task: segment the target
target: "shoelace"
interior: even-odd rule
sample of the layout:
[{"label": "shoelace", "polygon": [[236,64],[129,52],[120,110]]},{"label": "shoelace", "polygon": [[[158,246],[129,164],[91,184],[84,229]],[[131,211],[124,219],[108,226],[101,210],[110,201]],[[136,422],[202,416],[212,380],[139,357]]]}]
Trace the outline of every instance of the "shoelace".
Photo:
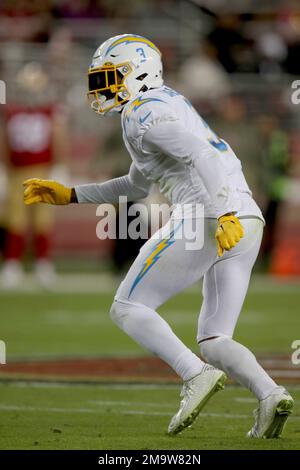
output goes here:
[{"label": "shoelace", "polygon": [[183,399],[182,401],[184,401],[186,399],[191,397],[192,396],[194,392],[192,386],[191,386],[187,383],[185,383],[182,388],[180,395]]},{"label": "shoelace", "polygon": [[[184,383],[181,391],[180,396],[184,398],[188,398],[193,395],[194,392],[193,389],[191,382],[194,380],[192,379],[188,380],[190,381]],[[214,367],[208,364],[204,366],[203,372],[210,370],[214,370]]]},{"label": "shoelace", "polygon": [[[184,383],[180,394],[181,397],[185,397],[187,395],[188,399],[194,393],[192,385],[193,378],[186,382]],[[213,370],[214,368],[214,367],[207,364],[207,365],[204,366],[203,372],[209,370]]]}]

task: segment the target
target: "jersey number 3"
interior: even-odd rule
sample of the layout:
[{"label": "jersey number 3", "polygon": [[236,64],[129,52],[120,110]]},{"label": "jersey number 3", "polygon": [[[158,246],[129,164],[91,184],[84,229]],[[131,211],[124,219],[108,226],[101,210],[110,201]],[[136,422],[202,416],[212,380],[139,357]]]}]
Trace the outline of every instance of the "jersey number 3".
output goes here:
[{"label": "jersey number 3", "polygon": [[141,57],[141,59],[142,57],[141,62],[145,62],[146,60],[146,55],[144,50],[141,46],[140,48],[137,48],[136,51]]},{"label": "jersey number 3", "polygon": [[211,135],[210,136],[208,139],[209,143],[217,149],[218,151],[223,152],[227,151],[228,150],[228,146],[225,141],[224,141],[218,137],[215,133],[209,126],[206,121],[202,118],[201,118],[203,123]]},{"label": "jersey number 3", "polygon": [[215,135],[216,139],[215,140],[213,139],[209,139],[209,143],[215,147],[218,150],[222,152],[224,152],[228,150],[228,145],[222,140],[216,136]]}]

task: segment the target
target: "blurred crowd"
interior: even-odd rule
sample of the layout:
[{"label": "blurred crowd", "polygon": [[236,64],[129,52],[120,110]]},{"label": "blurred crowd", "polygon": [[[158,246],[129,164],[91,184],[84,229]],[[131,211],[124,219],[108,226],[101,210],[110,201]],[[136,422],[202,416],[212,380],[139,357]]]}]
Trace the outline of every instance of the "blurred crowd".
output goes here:
[{"label": "blurred crowd", "polygon": [[[241,160],[248,181],[265,214],[267,225],[263,247],[264,261],[274,273],[300,274],[300,240],[296,238],[297,251],[291,252],[289,239],[284,239],[284,247],[290,249],[289,262],[282,261],[283,248],[278,245],[278,224],[288,223],[290,233],[300,226],[299,201],[297,186],[300,176],[299,108],[291,102],[291,84],[300,73],[300,8],[297,1],[233,1],[230,6],[224,0],[128,0],[123,8],[117,0],[3,0],[0,4],[0,78],[7,83],[7,105],[0,107],[1,130],[0,135],[0,241],[5,263],[10,266],[5,280],[10,284],[9,271],[12,265],[12,278],[21,277],[20,262],[24,257],[27,226],[31,226],[30,236],[36,257],[35,270],[40,282],[46,284],[55,278],[51,260],[51,243],[56,254],[93,255],[98,253],[113,259],[116,269],[123,269],[127,259],[126,250],[133,257],[136,249],[125,245],[98,243],[93,227],[95,215],[94,208],[63,213],[58,210],[53,218],[50,211],[30,212],[22,206],[21,180],[30,176],[57,176],[63,182],[85,182],[119,176],[127,171],[129,159],[123,147],[117,118],[101,120],[90,111],[85,99],[86,85],[86,72],[93,50],[108,37],[126,32],[148,36],[162,49],[166,82],[186,95],[219,135],[229,142]],[[31,161],[29,143],[38,150],[36,161]],[[77,227],[70,243],[70,227]],[[91,228],[89,236],[84,227]],[[78,220],[85,220],[78,228]]]},{"label": "blurred crowd", "polygon": [[[0,40],[5,41],[17,41],[48,42],[59,21],[74,20],[79,30],[83,27],[78,23],[92,20],[96,21],[99,31],[107,20],[114,22],[117,29],[121,25],[124,31],[134,20],[151,22],[163,18],[184,21],[185,6],[193,7],[193,17],[203,31],[203,54],[218,61],[226,72],[264,73],[275,74],[281,71],[298,75],[300,68],[298,57],[300,49],[300,23],[299,2],[295,0],[262,1],[250,0],[243,0],[231,3],[232,12],[224,0],[127,0],[125,8],[120,8],[120,2],[116,0],[45,0],[41,2],[37,0],[2,0],[0,7]],[[168,46],[168,38],[165,36],[165,44],[161,44],[162,49]]]}]

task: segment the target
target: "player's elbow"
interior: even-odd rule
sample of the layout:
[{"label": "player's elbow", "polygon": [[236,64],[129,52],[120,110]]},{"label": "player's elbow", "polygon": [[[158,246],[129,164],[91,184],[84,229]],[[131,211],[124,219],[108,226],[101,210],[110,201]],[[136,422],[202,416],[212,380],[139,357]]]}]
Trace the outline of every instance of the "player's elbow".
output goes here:
[{"label": "player's elbow", "polygon": [[142,199],[146,198],[149,194],[150,192],[150,188],[136,188],[136,198],[138,199]]},{"label": "player's elbow", "polygon": [[128,176],[128,180],[130,187],[130,191],[133,198],[132,200],[142,199],[146,198],[149,194],[151,190],[152,186],[152,183],[147,180],[138,170],[134,169],[133,169],[129,172]]}]

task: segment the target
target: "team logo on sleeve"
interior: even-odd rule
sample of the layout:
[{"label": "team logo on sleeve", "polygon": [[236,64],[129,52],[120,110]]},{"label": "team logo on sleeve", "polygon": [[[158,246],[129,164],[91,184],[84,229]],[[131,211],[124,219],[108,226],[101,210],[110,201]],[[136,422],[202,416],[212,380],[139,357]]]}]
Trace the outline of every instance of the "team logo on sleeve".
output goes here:
[{"label": "team logo on sleeve", "polygon": [[158,98],[144,98],[140,97],[136,99],[130,104],[130,105],[125,115],[126,118],[129,119],[130,114],[138,109],[143,105],[150,102],[164,102],[164,101]]}]

